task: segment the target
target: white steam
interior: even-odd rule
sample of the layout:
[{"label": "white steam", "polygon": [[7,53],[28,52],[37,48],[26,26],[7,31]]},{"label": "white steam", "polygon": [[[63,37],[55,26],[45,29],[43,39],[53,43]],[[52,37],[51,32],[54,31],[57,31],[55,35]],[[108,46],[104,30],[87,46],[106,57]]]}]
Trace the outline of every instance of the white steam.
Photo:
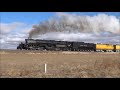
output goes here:
[{"label": "white steam", "polygon": [[66,41],[64,40],[71,41],[85,41],[89,42],[87,41],[92,42],[92,41],[97,42],[102,42],[102,40],[103,40],[109,43],[109,42],[113,42],[108,40],[110,39],[108,38],[114,38],[115,41],[119,41],[118,38],[115,38],[113,37],[117,36],[120,37],[120,28],[119,19],[116,17],[111,15],[103,14],[99,14],[95,16],[83,16],[72,14],[60,13],[56,13],[56,16],[52,18],[37,25],[34,25],[32,30],[31,30],[29,34],[29,38],[49,39],[56,40],[61,40]]}]

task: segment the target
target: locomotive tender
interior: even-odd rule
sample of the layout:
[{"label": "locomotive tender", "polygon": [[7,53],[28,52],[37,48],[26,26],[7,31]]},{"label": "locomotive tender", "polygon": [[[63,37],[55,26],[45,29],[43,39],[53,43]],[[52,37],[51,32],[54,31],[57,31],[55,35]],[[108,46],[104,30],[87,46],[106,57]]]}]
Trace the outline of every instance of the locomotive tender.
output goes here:
[{"label": "locomotive tender", "polygon": [[87,43],[81,42],[77,42],[63,41],[47,40],[31,39],[25,39],[25,43],[22,43],[17,46],[17,49],[23,50],[21,49],[30,50],[39,50],[43,51],[41,50],[54,51],[99,51],[110,52],[114,51],[115,52],[120,52],[120,45],[103,44],[101,44]]}]

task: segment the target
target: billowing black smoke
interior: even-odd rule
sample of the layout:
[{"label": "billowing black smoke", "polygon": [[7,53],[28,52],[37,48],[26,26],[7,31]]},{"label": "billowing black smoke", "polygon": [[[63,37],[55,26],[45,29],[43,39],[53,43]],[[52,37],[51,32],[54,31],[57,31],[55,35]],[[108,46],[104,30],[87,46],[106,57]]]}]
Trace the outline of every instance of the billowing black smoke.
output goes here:
[{"label": "billowing black smoke", "polygon": [[83,16],[71,14],[61,13],[56,13],[56,16],[52,18],[37,25],[34,25],[32,30],[31,30],[29,34],[29,38],[33,38],[48,39],[63,40],[67,40],[72,41],[70,40],[78,41],[83,39],[84,42],[85,38],[87,40],[95,40],[93,39],[97,37],[99,38],[100,36],[105,37],[109,37],[120,36],[120,32],[119,19],[114,16],[110,16],[105,14],[99,14],[96,16]]}]

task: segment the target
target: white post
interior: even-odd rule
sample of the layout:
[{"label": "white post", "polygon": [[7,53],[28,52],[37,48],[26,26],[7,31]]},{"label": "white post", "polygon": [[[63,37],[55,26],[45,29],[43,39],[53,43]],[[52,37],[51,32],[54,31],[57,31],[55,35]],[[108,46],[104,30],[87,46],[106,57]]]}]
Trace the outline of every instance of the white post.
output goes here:
[{"label": "white post", "polygon": [[47,71],[47,64],[45,64],[45,74]]}]

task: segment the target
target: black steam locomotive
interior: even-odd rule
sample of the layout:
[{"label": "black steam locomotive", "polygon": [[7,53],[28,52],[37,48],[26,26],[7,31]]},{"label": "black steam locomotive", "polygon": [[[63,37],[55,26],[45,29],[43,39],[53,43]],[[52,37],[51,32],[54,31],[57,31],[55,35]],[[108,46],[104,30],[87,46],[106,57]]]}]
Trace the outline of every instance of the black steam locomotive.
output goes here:
[{"label": "black steam locomotive", "polygon": [[33,39],[25,39],[25,43],[22,43],[17,46],[17,49],[23,50],[21,49],[30,50],[40,50],[43,51],[41,50],[54,51],[95,51],[96,49],[96,45],[94,43],[90,43],[78,42],[62,41],[49,40],[45,40]]}]

